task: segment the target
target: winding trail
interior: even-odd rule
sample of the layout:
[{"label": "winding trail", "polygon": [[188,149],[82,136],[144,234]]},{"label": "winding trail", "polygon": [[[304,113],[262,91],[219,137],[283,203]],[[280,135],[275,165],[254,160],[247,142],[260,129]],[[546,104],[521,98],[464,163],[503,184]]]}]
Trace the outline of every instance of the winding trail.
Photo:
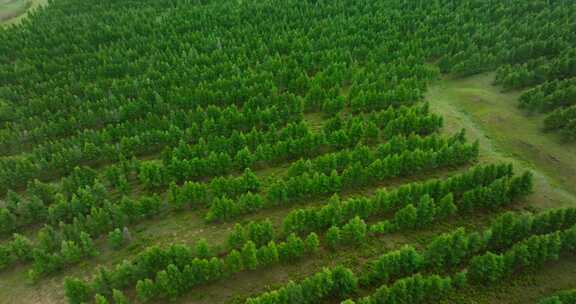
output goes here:
[{"label": "winding trail", "polygon": [[445,78],[431,85],[426,96],[431,105],[432,110],[444,116],[445,132],[452,133],[464,128],[469,140],[480,140],[481,162],[512,162],[517,169],[533,171],[535,178],[535,193],[528,198],[528,207],[536,209],[576,206],[576,144],[563,143],[553,134],[541,133],[542,116],[528,116],[517,108],[517,99],[521,92],[500,92],[499,88],[492,85],[493,72],[460,79]]}]

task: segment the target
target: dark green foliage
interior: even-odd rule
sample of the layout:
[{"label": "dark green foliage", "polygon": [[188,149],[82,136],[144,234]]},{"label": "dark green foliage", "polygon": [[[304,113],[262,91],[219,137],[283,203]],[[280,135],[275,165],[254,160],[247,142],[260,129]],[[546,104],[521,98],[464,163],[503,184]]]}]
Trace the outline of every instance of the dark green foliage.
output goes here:
[{"label": "dark green foliage", "polygon": [[432,303],[443,298],[453,289],[452,280],[448,277],[441,277],[436,275],[428,276],[423,276],[419,274],[400,280],[389,286],[385,285],[379,288],[376,292],[369,296],[360,300],[359,303],[373,304],[380,303],[386,304],[399,303]]},{"label": "dark green foliage", "polygon": [[127,297],[126,297],[122,291],[115,289],[113,291],[113,298],[114,304],[129,304],[130,302]]},{"label": "dark green foliage", "polygon": [[[256,157],[274,155],[274,151],[250,141],[246,145],[240,135],[255,129],[271,129],[302,119],[303,110],[359,113],[417,103],[423,98],[427,83],[441,72],[468,75],[500,67],[496,81],[510,88],[574,76],[573,36],[566,24],[573,18],[571,3],[512,2],[471,5],[447,3],[362,2],[358,3],[275,2],[264,4],[271,12],[254,14],[254,4],[229,3],[227,7],[236,15],[224,14],[212,3],[184,10],[144,2],[138,9],[154,15],[168,14],[176,25],[192,21],[191,27],[204,25],[201,20],[208,19],[211,31],[199,32],[194,38],[179,30],[160,40],[144,31],[131,41],[124,41],[106,31],[101,22],[112,11],[114,28],[151,27],[148,15],[124,10],[126,4],[89,4],[71,1],[53,6],[36,22],[2,33],[4,73],[0,119],[9,126],[1,136],[0,153],[13,153],[32,146],[31,156],[3,161],[1,176],[2,191],[44,176],[43,171],[53,171],[61,176],[72,172],[77,165],[121,161],[125,158],[156,153],[164,147],[188,144],[201,146],[176,153],[166,152],[163,158],[174,167],[167,170],[169,176],[180,182],[188,178],[245,167]],[[409,117],[395,121],[384,133],[418,129],[426,133],[441,120]],[[75,31],[60,35],[68,24],[70,10],[81,12],[84,20]],[[25,49],[35,49],[34,55],[21,55],[22,69],[11,68],[11,59]],[[69,48],[58,57],[59,70],[52,69],[55,45],[65,45]],[[375,26],[358,29],[348,26],[372,20],[371,14],[379,14]],[[99,50],[94,45],[106,46],[106,62],[93,62]],[[147,182],[163,184],[162,175],[142,173]],[[169,70],[161,64],[145,65],[164,52]],[[378,35],[387,38],[378,43],[357,38]],[[225,145],[217,141],[233,135],[235,144]],[[317,12],[330,12],[335,17],[326,22]],[[212,75],[224,65],[235,65],[216,77]],[[213,37],[245,37],[227,40],[227,44]],[[181,49],[197,51],[193,60]],[[262,30],[256,38],[252,31],[256,23]],[[506,21],[520,15],[513,28]],[[334,14],[347,6],[349,15]],[[69,76],[76,80],[74,88],[69,88]],[[359,131],[343,137],[354,140]],[[161,31],[171,25],[153,25]],[[55,44],[46,44],[40,37],[50,39]],[[179,156],[189,156],[185,162],[178,162]],[[129,60],[136,55],[142,60],[137,62]],[[290,47],[281,41],[294,40]],[[22,47],[20,39],[31,42]],[[292,31],[282,31],[288,23]],[[433,58],[438,67],[428,64]],[[401,18],[409,11],[411,18]],[[138,76],[148,81],[134,81]],[[201,160],[209,158],[213,165]]]},{"label": "dark green foliage", "polygon": [[[433,180],[421,183],[411,183],[390,191],[384,190],[378,191],[372,198],[353,198],[342,202],[338,200],[324,206],[315,208],[298,209],[291,212],[286,216],[283,222],[283,228],[285,232],[305,232],[326,229],[334,225],[343,224],[357,216],[364,218],[406,208],[410,201],[418,200],[427,194],[434,200],[439,200],[452,193],[459,196],[466,192],[470,192],[466,197],[471,206],[486,203],[480,200],[484,196],[472,195],[490,185],[495,184],[500,187],[493,186],[494,190],[489,192],[499,199],[499,205],[514,198],[510,195],[496,196],[498,193],[511,194],[514,188],[513,196],[520,196],[530,191],[530,175],[526,174],[519,177],[511,178],[512,168],[508,165],[492,165],[483,167],[476,167],[462,174],[453,176],[443,180]],[[405,227],[416,227],[417,209],[413,206],[403,211],[402,221],[406,220]]]},{"label": "dark green foliage", "polygon": [[108,242],[111,248],[115,250],[117,250],[121,248],[124,244],[124,239],[122,231],[118,228],[109,233],[108,236]]},{"label": "dark green foliage", "polygon": [[21,261],[29,261],[32,257],[33,247],[33,243],[29,239],[24,236],[18,234],[14,234],[13,239],[9,244],[10,250],[17,259]]},{"label": "dark green foliage", "polygon": [[[576,138],[575,94],[576,57],[573,1],[295,1],[106,1],[59,0],[35,12],[20,25],[0,30],[0,163],[0,234],[5,237],[35,225],[44,226],[31,241],[18,234],[0,246],[0,269],[32,260],[29,275],[34,280],[62,270],[98,254],[92,240],[107,235],[113,248],[131,238],[120,230],[145,220],[190,209],[201,209],[208,223],[227,221],[268,208],[282,207],[390,181],[470,164],[478,159],[479,143],[466,143],[463,132],[449,138],[439,134],[444,122],[423,100],[429,84],[444,72],[458,77],[496,69],[495,83],[508,89],[539,85],[521,96],[522,106],[534,111],[550,112],[544,128],[559,131],[568,139]],[[170,300],[199,285],[209,283],[243,270],[299,261],[320,250],[318,235],[327,230],[325,246],[333,250],[365,244],[367,236],[411,229],[422,229],[459,212],[497,211],[532,191],[532,175],[513,176],[509,165],[491,165],[443,179],[410,184],[376,192],[373,197],[334,198],[324,205],[292,211],[282,222],[283,231],[274,231],[270,220],[235,227],[227,243],[230,251],[217,256],[204,240],[192,247],[179,245],[147,248],[128,261],[97,271],[87,292],[79,282],[69,281],[66,287],[70,301],[126,302],[115,290],[136,289],[138,299],[151,302]],[[505,215],[493,224],[489,233],[454,232],[433,241],[421,254],[406,249],[375,264],[382,277],[369,278],[375,282],[396,279],[424,267],[453,270],[462,267],[475,255],[479,255],[460,282],[490,283],[524,268],[536,267],[575,247],[572,212],[520,217]],[[269,302],[320,303],[328,296],[345,297],[355,292],[357,283],[350,271],[338,269],[301,284],[290,283],[282,293],[271,293]],[[378,291],[368,302],[434,302],[451,287],[449,279],[416,276]],[[287,174],[262,170],[267,178],[260,180],[253,171],[289,165]],[[369,228],[364,221],[381,220]]]},{"label": "dark green foliage", "polygon": [[[386,253],[366,265],[359,280],[351,273],[342,275],[351,286],[358,284],[367,287],[372,285],[393,282],[390,286],[383,285],[373,295],[360,299],[358,303],[422,303],[434,302],[443,298],[453,289],[466,286],[469,282],[473,284],[488,284],[500,281],[516,269],[522,270],[526,267],[535,267],[549,260],[558,258],[560,249],[566,252],[576,252],[575,209],[556,209],[538,214],[507,213],[496,220],[485,231],[466,233],[463,228],[435,237],[421,252],[410,246]],[[317,274],[305,279],[302,284],[289,283],[285,288],[263,294],[259,297],[250,299],[248,303],[275,303],[282,300],[285,292],[292,294],[299,299],[302,291],[307,289],[307,283],[321,275]],[[458,272],[451,278],[442,278],[434,275],[426,277],[417,273],[432,271],[451,271],[469,263],[468,270]],[[531,223],[528,230],[517,235],[513,233],[505,235],[496,231],[502,230],[503,226],[512,228],[526,226],[525,222]],[[322,296],[340,299],[350,294],[337,292],[348,288],[342,287]],[[499,244],[501,250],[510,249],[502,254],[496,254],[488,251],[492,244]],[[329,231],[340,231],[334,225]]]},{"label": "dark green foliage", "polygon": [[444,234],[434,239],[427,247],[423,254],[428,265],[435,269],[443,269],[460,265],[467,258],[481,250],[486,248],[486,241],[484,236],[476,233],[467,234],[463,229],[458,229],[453,232],[446,234]]},{"label": "dark green foliage", "polygon": [[40,278],[59,271],[63,269],[65,266],[74,264],[80,262],[81,259],[87,257],[94,257],[98,252],[90,236],[84,232],[81,232],[77,241],[71,240],[62,240],[58,246],[54,248],[35,248],[32,252],[32,259],[33,263],[32,267],[28,272],[28,276],[32,281],[36,281]]},{"label": "dark green foliage", "polygon": [[364,243],[366,239],[367,227],[366,223],[359,217],[355,217],[342,227],[341,232],[342,230],[342,242],[343,242],[349,245],[360,245]]},{"label": "dark green foliage", "polygon": [[[271,185],[266,198],[267,203],[273,205],[284,204],[338,192],[344,189],[350,189],[361,186],[371,185],[383,180],[394,177],[411,175],[418,172],[449,165],[462,165],[478,157],[478,146],[456,143],[426,150],[405,151],[390,155],[386,154],[373,156],[367,156],[368,161],[357,161],[351,160],[347,163],[343,160],[344,166],[334,166],[339,156],[333,156],[333,160],[322,160],[329,164],[323,166],[320,162],[316,165],[326,167],[319,172],[313,169],[316,163],[302,163],[297,165],[298,167],[290,170],[292,175],[302,172],[302,174],[294,176],[286,180],[278,180]],[[374,152],[359,149],[356,153],[360,155],[365,151],[369,154]]]},{"label": "dark green foliage", "polygon": [[[275,242],[271,241],[265,246],[259,248],[257,253],[258,261],[261,265],[265,266],[266,265],[270,265],[278,263],[280,259],[278,249]],[[313,240],[311,240],[310,243],[306,242],[307,248],[309,250],[308,254],[315,253],[313,246]]]},{"label": "dark green foliage", "polygon": [[204,183],[188,181],[179,186],[174,182],[171,183],[168,190],[169,196],[168,200],[176,209],[191,208],[196,208],[211,205],[215,199],[223,197],[235,198],[248,192],[255,192],[259,190],[261,186],[261,182],[255,174],[250,169],[246,169],[242,175],[238,177],[217,177],[212,179],[210,183]]},{"label": "dark green foliage", "polygon": [[565,80],[556,80],[544,83],[523,93],[522,94],[519,99],[520,107],[532,111],[549,112],[559,108],[566,107],[576,104],[576,79],[567,79]]},{"label": "dark green foliage", "polygon": [[153,281],[149,279],[144,279],[146,280],[139,281],[136,285],[136,289],[137,295],[139,300],[145,303],[149,301],[156,296],[157,291]]},{"label": "dark green foliage", "polygon": [[5,246],[0,246],[0,270],[7,268],[10,265],[16,260],[15,256],[14,256],[10,247],[3,245]]},{"label": "dark green foliage", "polygon": [[571,106],[563,109],[559,109],[548,115],[544,121],[544,128],[547,130],[554,131],[558,130],[566,139],[573,141],[576,137],[576,106]]},{"label": "dark green foliage", "polygon": [[412,247],[407,246],[398,250],[382,255],[376,260],[368,264],[367,269],[363,272],[364,274],[362,280],[364,284],[386,283],[400,277],[418,272],[425,266],[424,257]]},{"label": "dark green foliage", "polygon": [[550,297],[548,297],[539,301],[538,304],[567,304],[576,303],[576,290],[565,290],[567,291],[562,291]]},{"label": "dark green foliage", "polygon": [[290,282],[283,288],[270,292],[268,292],[253,298],[249,298],[246,302],[248,304],[269,304],[267,303],[282,304],[294,303],[309,304],[318,303],[323,299],[333,296],[343,297],[348,296],[356,292],[358,287],[357,279],[350,269],[338,266],[331,270],[326,269],[311,276],[299,283]]},{"label": "dark green foliage", "polygon": [[485,284],[487,285],[496,283],[518,271],[542,267],[545,262],[557,260],[562,252],[574,252],[574,239],[576,225],[569,229],[541,235],[535,235],[515,244],[512,248],[501,254],[496,254],[489,252],[481,256],[477,256],[472,260],[468,269],[468,276],[471,282],[478,284]]},{"label": "dark green foliage", "polygon": [[7,209],[1,207],[0,212],[0,234],[6,234],[11,232],[15,230],[17,226],[16,217],[14,214]]},{"label": "dark green foliage", "polygon": [[110,272],[101,270],[91,286],[95,286],[94,291],[109,295],[115,288],[122,288],[130,284],[136,284],[136,291],[139,299],[144,302],[149,302],[157,298],[173,299],[196,286],[216,281],[244,270],[251,270],[275,264],[279,262],[292,263],[318,250],[317,236],[310,234],[305,241],[292,233],[285,242],[277,244],[271,241],[266,245],[258,247],[251,241],[247,241],[240,251],[232,250],[223,258],[214,257],[210,258],[194,257],[193,251],[188,247],[180,245],[174,245],[164,250],[154,246],[138,256],[132,261],[119,265],[115,270]]},{"label": "dark green foliage", "polygon": [[197,257],[206,259],[212,256],[212,251],[206,239],[200,239],[200,240],[196,242],[194,250]]},{"label": "dark green foliage", "polygon": [[305,255],[305,242],[299,237],[296,234],[292,233],[287,238],[286,242],[279,244],[278,249],[279,257],[282,262],[289,262],[287,263],[293,262],[301,258]]},{"label": "dark green foliage", "polygon": [[471,262],[470,266],[468,270],[468,277],[472,282],[484,284],[493,284],[500,281],[506,273],[504,256],[491,253],[487,253],[487,254],[480,256],[474,258]]},{"label": "dark green foliage", "polygon": [[242,257],[242,265],[246,268],[252,270],[256,269],[258,266],[257,250],[255,245],[253,242],[249,241],[242,247],[241,253]]},{"label": "dark green foliage", "polygon": [[161,165],[157,163],[143,162],[145,163],[140,163],[138,170],[138,177],[141,183],[149,189],[156,189],[167,186],[169,178],[167,170]]},{"label": "dark green foliage", "polygon": [[341,234],[341,230],[336,226],[332,226],[326,233],[325,237],[327,245],[329,248],[334,249],[341,243],[342,238]]},{"label": "dark green foliage", "polygon": [[439,201],[437,211],[437,216],[440,218],[445,218],[450,216],[454,214],[458,211],[458,209],[454,202],[454,197],[452,193],[449,193]]},{"label": "dark green foliage", "polygon": [[226,197],[215,199],[211,204],[210,208],[205,217],[208,222],[222,221],[231,219],[243,214],[250,213],[262,209],[265,203],[263,198],[259,194],[255,194],[248,192],[240,196],[236,201]]},{"label": "dark green foliage", "polygon": [[316,253],[319,249],[320,243],[319,239],[316,233],[311,233],[306,237],[305,242],[305,250],[307,254],[312,254]]},{"label": "dark green foliage", "polygon": [[71,278],[66,278],[64,282],[64,286],[67,299],[72,304],[81,304],[89,301],[91,292],[90,287],[83,282],[77,279]]},{"label": "dark green foliage", "polygon": [[94,303],[97,304],[109,304],[108,300],[103,295],[97,294],[94,299]]},{"label": "dark green foliage", "polygon": [[270,220],[268,219],[262,221],[252,221],[244,225],[236,224],[233,229],[228,238],[227,243],[230,248],[240,248],[245,242],[250,241],[254,242],[258,246],[262,246],[275,239],[275,233],[274,228]]},{"label": "dark green foliage", "polygon": [[394,220],[398,225],[402,229],[411,229],[415,228],[418,224],[418,209],[411,204],[410,203],[395,214]]},{"label": "dark green foliage", "polygon": [[236,223],[232,231],[229,235],[227,240],[227,244],[229,248],[240,248],[248,239],[245,232],[244,228],[241,224],[237,223]]},{"label": "dark green foliage", "polygon": [[243,270],[244,266],[243,265],[243,257],[241,253],[234,249],[227,255],[227,256],[224,263],[225,265],[225,269],[228,274],[233,274]]}]

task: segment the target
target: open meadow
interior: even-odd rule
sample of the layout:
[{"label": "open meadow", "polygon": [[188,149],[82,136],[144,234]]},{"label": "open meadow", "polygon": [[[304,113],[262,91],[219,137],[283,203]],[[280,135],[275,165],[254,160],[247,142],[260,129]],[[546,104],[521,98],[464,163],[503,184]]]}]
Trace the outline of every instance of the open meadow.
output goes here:
[{"label": "open meadow", "polygon": [[162,0],[0,0],[0,304],[125,304],[129,303],[252,304],[508,304],[576,304],[576,7],[576,2],[545,0],[482,1],[478,0]]}]

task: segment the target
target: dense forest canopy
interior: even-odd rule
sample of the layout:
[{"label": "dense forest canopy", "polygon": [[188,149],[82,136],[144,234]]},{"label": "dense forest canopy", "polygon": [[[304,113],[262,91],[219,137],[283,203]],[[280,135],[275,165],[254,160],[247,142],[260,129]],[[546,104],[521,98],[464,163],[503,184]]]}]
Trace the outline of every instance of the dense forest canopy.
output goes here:
[{"label": "dense forest canopy", "polygon": [[[2,152],[7,156],[23,149],[27,152],[20,157],[2,159],[2,188],[13,188],[35,178],[47,178],[47,173],[66,174],[77,165],[84,163],[100,163],[153,152],[182,138],[168,138],[166,132],[175,133],[189,129],[191,122],[186,114],[200,107],[214,106],[245,110],[266,107],[289,100],[305,104],[305,110],[321,109],[334,113],[343,107],[362,112],[421,100],[428,82],[441,72],[463,75],[499,68],[497,81],[507,87],[520,87],[574,76],[576,64],[573,48],[576,33],[573,15],[574,4],[569,1],[302,1],[227,1],[142,3],[130,1],[87,3],[66,0],[54,2],[37,12],[20,27],[1,31],[0,59],[2,138]],[[570,134],[573,124],[567,123],[557,127]],[[574,119],[569,110],[565,122]]]},{"label": "dense forest canopy", "polygon": [[[348,0],[217,0],[117,1],[51,0],[17,25],[0,28],[0,236],[0,269],[9,270],[21,264],[28,265],[28,278],[36,284],[97,256],[103,247],[119,250],[139,236],[131,233],[133,226],[186,212],[198,213],[205,226],[234,224],[222,249],[204,239],[161,247],[152,244],[111,267],[101,267],[89,277],[68,277],[63,288],[70,303],[127,303],[130,298],[144,303],[177,298],[196,287],[224,280],[243,272],[267,269],[280,264],[298,264],[309,257],[340,252],[351,245],[363,246],[387,234],[421,230],[459,216],[502,211],[523,199],[532,192],[532,174],[514,171],[507,163],[468,167],[479,160],[479,142],[468,142],[465,132],[442,135],[443,117],[435,113],[424,97],[429,85],[441,76],[462,77],[489,71],[495,72],[495,84],[505,90],[523,90],[518,105],[528,111],[546,113],[544,129],[558,132],[567,140],[576,140],[576,2],[555,0],[464,1]],[[576,211],[561,208],[544,214],[509,214],[499,218],[485,231],[471,233],[461,229],[432,238],[424,248],[411,246],[376,255],[361,271],[340,266],[324,269],[299,282],[247,299],[246,303],[318,303],[330,297],[350,303],[420,303],[442,299],[457,290],[495,284],[517,273],[576,252]],[[353,198],[339,197],[348,192],[377,187],[393,180],[409,183]],[[241,218],[283,208],[287,212],[273,220],[242,222]],[[460,172],[420,182],[415,178],[456,169]],[[299,206],[312,200],[324,200],[324,204],[307,207]],[[358,298],[358,289],[370,290],[370,296]],[[266,175],[263,171],[279,168],[279,174]]]}]

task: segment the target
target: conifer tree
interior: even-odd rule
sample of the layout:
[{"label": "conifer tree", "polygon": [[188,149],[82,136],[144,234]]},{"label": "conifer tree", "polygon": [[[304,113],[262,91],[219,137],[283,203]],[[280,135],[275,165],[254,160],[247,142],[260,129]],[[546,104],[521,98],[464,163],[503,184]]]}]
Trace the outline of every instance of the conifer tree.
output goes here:
[{"label": "conifer tree", "polygon": [[251,241],[248,241],[243,247],[241,252],[242,258],[242,265],[247,269],[253,270],[257,268],[258,266],[257,252],[255,244]]},{"label": "conifer tree", "polygon": [[326,242],[329,248],[333,250],[340,245],[341,241],[341,232],[339,228],[335,226],[332,226],[326,233]]},{"label": "conifer tree", "polygon": [[411,229],[416,227],[417,223],[418,215],[418,210],[411,204],[409,204],[403,208],[396,213],[394,217],[394,221],[399,225],[401,229]]},{"label": "conifer tree", "polygon": [[225,261],[225,268],[227,273],[229,274],[233,274],[243,270],[243,256],[238,251],[234,249],[226,256]]},{"label": "conifer tree", "polygon": [[12,264],[15,260],[16,259],[12,253],[12,250],[8,247],[10,246],[0,246],[0,270],[7,268],[8,266]]},{"label": "conifer tree", "polygon": [[0,234],[4,234],[12,232],[16,227],[16,219],[15,215],[11,213],[8,209],[4,208],[0,208]]},{"label": "conifer tree", "polygon": [[436,207],[432,199],[429,195],[424,195],[417,204],[416,209],[417,209],[416,224],[419,227],[424,227],[431,224],[434,220],[436,213]]},{"label": "conifer tree", "polygon": [[98,252],[92,240],[88,234],[84,232],[80,232],[80,241],[79,246],[83,254],[83,255],[91,257],[96,256],[97,252]]},{"label": "conifer tree", "polygon": [[205,258],[209,258],[212,254],[208,243],[206,239],[202,238],[196,243],[195,248],[195,253],[197,257],[207,259]]},{"label": "conifer tree", "polygon": [[66,296],[69,302],[73,304],[81,304],[89,301],[90,296],[91,292],[90,287],[80,280],[73,278],[67,277],[64,282],[64,285]]},{"label": "conifer tree", "polygon": [[73,241],[62,241],[60,253],[61,257],[62,255],[63,262],[71,264],[76,263],[80,261],[83,255],[81,248]]},{"label": "conifer tree", "polygon": [[156,297],[157,291],[156,292],[156,287],[153,281],[149,279],[145,279],[143,280],[139,280],[136,285],[136,292],[139,300],[143,302],[143,303],[147,303],[151,300]]},{"label": "conifer tree", "polygon": [[316,233],[312,232],[306,237],[305,244],[305,250],[308,254],[312,254],[316,253],[319,249],[320,243],[319,239]]},{"label": "conifer tree", "polygon": [[349,296],[354,293],[358,290],[358,280],[357,278],[350,269],[345,268],[341,266],[336,266],[332,271],[332,278],[334,282],[333,288],[334,292],[338,297],[342,297]]},{"label": "conifer tree", "polygon": [[[13,234],[13,240],[9,244],[9,250],[18,260],[23,261],[27,261],[32,259],[33,245],[29,239],[22,235],[18,234]],[[1,261],[0,264],[1,266]]]},{"label": "conifer tree", "polygon": [[95,304],[109,304],[108,300],[103,295],[97,294],[96,293],[94,300]]},{"label": "conifer tree", "polygon": [[304,255],[305,251],[305,244],[303,240],[294,233],[291,233],[287,238],[286,242],[281,244],[281,245],[278,249],[279,251],[280,259],[285,262],[293,262],[300,258]]},{"label": "conifer tree", "polygon": [[126,297],[122,291],[115,289],[113,289],[112,297],[114,301],[114,304],[129,304],[130,302],[128,298]]},{"label": "conifer tree", "polygon": [[485,255],[474,257],[470,263],[468,270],[468,275],[469,279],[475,283],[484,284],[489,285],[497,282],[504,276],[505,272],[505,263],[504,259],[501,255],[497,255],[489,252]]},{"label": "conifer tree", "polygon": [[345,225],[343,226],[342,230],[343,242],[347,243],[359,245],[364,243],[366,238],[367,227],[366,223],[359,217],[357,216],[351,220]]},{"label": "conifer tree", "polygon": [[236,223],[233,229],[228,238],[227,243],[229,248],[240,248],[247,240],[247,238],[245,234],[243,226],[238,223]]},{"label": "conifer tree", "polygon": [[437,213],[438,217],[443,218],[449,217],[457,212],[457,207],[454,202],[453,194],[449,192],[449,194],[443,197],[438,204],[438,208]]},{"label": "conifer tree", "polygon": [[262,265],[270,265],[278,263],[279,259],[279,253],[275,242],[274,241],[270,241],[266,246],[263,246],[259,248],[257,254],[259,263]]},{"label": "conifer tree", "polygon": [[118,228],[116,228],[108,234],[108,242],[111,248],[115,250],[119,249],[123,246],[124,240],[122,231]]}]

